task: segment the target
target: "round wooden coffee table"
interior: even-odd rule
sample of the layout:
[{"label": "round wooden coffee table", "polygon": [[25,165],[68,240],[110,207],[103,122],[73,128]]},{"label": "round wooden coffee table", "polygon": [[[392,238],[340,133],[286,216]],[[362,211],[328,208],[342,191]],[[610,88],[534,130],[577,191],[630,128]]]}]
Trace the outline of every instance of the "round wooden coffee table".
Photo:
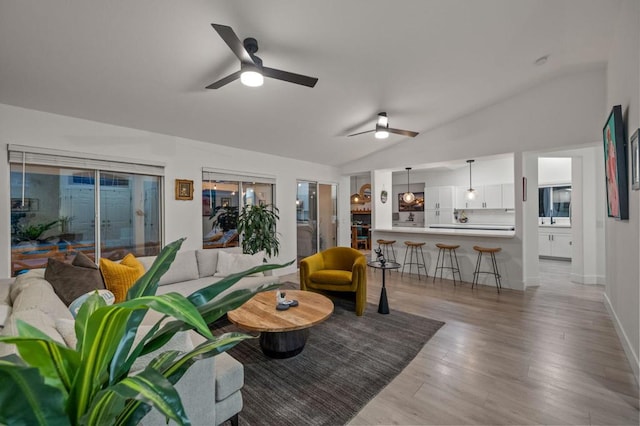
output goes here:
[{"label": "round wooden coffee table", "polygon": [[330,299],[322,295],[312,292],[296,290],[280,290],[286,292],[286,299],[299,301],[299,305],[284,311],[276,311],[276,291],[260,292],[240,307],[227,313],[228,319],[233,323],[246,330],[261,332],[259,342],[264,354],[273,358],[288,358],[299,354],[303,349],[309,334],[309,328],[325,320],[332,314],[334,306]]}]

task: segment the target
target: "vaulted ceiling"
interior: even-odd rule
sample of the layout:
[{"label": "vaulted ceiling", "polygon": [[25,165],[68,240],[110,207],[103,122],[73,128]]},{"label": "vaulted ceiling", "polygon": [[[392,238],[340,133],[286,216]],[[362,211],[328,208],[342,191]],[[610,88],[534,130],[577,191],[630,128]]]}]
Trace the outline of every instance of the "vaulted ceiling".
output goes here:
[{"label": "vaulted ceiling", "polygon": [[[377,112],[388,112],[390,126],[424,132],[498,101],[553,76],[605,62],[612,28],[619,6],[618,1],[606,0],[287,0],[193,0],[189,1],[161,0],[102,1],[96,0],[0,0],[0,103],[337,166],[397,144],[420,144],[422,140],[393,135],[387,140],[376,140],[371,134],[347,138],[346,134],[373,129]],[[238,60],[210,26],[213,22],[232,26],[239,38],[256,37],[264,65],[320,78],[314,89],[269,79],[259,88],[247,88],[237,81],[215,91],[204,87],[239,68]],[[549,54],[545,65],[534,65],[535,60]]]}]

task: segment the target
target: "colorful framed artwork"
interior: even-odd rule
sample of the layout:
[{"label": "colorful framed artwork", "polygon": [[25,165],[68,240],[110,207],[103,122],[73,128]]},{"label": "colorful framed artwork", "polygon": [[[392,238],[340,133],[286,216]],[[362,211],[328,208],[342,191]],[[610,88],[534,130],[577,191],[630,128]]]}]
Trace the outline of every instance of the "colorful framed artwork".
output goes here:
[{"label": "colorful framed artwork", "polygon": [[638,139],[640,129],[635,131],[630,140],[631,171],[631,186],[633,190],[640,190],[640,153]]},{"label": "colorful framed artwork", "polygon": [[424,192],[414,192],[415,197],[415,201],[412,203],[406,203],[403,199],[403,193],[398,193],[398,204],[400,212],[407,212],[424,211]]},{"label": "colorful framed artwork", "polygon": [[190,180],[176,179],[175,184],[175,196],[176,200],[193,200],[194,186],[194,181]]},{"label": "colorful framed artwork", "polygon": [[628,220],[628,183],[627,176],[626,143],[622,113],[622,109],[620,105],[615,105],[612,110],[603,129],[603,143],[605,163],[605,170],[607,198],[607,208],[608,216],[621,220]]}]

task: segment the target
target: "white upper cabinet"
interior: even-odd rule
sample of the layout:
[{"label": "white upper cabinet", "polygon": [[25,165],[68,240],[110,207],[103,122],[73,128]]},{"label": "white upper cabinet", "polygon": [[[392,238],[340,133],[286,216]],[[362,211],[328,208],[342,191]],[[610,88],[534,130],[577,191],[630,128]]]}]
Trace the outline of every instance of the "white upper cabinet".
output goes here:
[{"label": "white upper cabinet", "polygon": [[502,184],[502,207],[506,209],[515,209],[515,185],[512,183],[508,184]]},{"label": "white upper cabinet", "polygon": [[453,186],[442,186],[438,187],[427,187],[425,194],[425,210],[445,209],[449,209],[453,208],[453,194],[454,190]]},{"label": "white upper cabinet", "polygon": [[[474,199],[470,200],[466,198],[467,186],[456,187],[455,208],[460,209],[491,209],[514,208],[513,184],[493,184],[491,185],[474,185],[476,195]],[[510,190],[504,187],[511,187],[511,196],[506,198],[506,203],[503,195]]]}]

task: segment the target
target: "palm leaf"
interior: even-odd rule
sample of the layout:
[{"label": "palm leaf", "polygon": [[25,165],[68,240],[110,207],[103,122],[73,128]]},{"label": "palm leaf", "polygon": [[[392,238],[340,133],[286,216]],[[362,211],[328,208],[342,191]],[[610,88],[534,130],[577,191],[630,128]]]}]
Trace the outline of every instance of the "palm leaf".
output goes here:
[{"label": "palm leaf", "polygon": [[0,424],[44,425],[61,426],[71,425],[64,409],[64,394],[60,389],[47,385],[44,381],[37,368],[22,366],[20,359],[15,356],[11,356],[0,359],[0,403]]},{"label": "palm leaf", "polygon": [[57,388],[65,394],[71,386],[75,372],[79,366],[80,360],[78,353],[55,341],[39,330],[18,319],[16,323],[19,336],[0,336],[0,342],[14,344],[23,360],[29,365],[39,369],[46,383]]}]

